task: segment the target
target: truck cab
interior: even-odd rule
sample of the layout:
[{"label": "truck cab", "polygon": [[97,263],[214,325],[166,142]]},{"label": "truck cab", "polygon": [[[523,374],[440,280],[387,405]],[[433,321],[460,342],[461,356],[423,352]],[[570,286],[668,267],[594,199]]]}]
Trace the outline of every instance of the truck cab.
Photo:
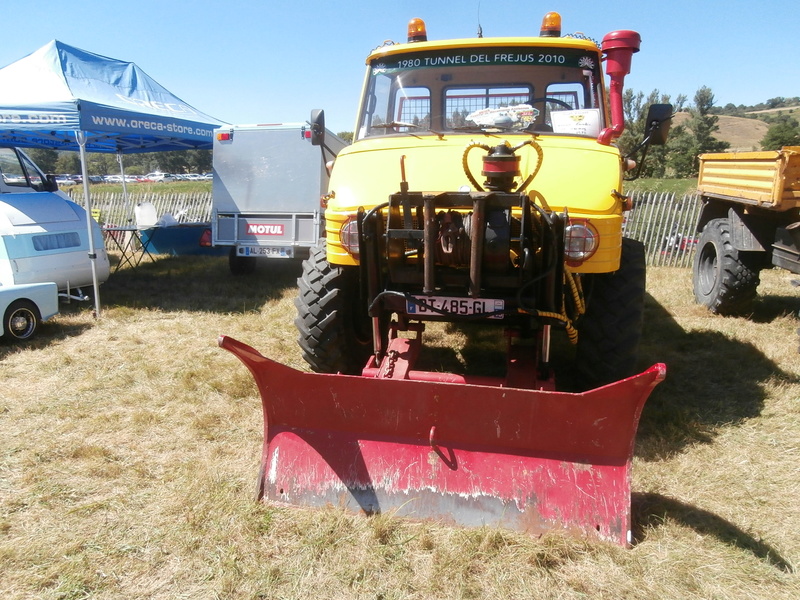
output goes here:
[{"label": "truck cab", "polygon": [[[584,36],[561,36],[560,20],[548,14],[538,37],[507,37],[428,41],[423,23],[415,19],[409,26],[409,42],[381,46],[368,55],[366,77],[355,129],[355,143],[338,155],[329,188],[332,197],[326,214],[327,255],[332,264],[358,264],[354,247],[349,245],[358,206],[373,207],[398,190],[403,176],[411,189],[432,192],[485,189],[479,180],[484,170],[481,150],[505,145],[516,150],[516,191],[525,191],[533,198],[541,198],[553,212],[569,211],[568,229],[585,241],[591,236],[591,251],[574,254],[571,269],[577,272],[610,273],[619,267],[623,210],[622,181],[628,165],[612,142],[622,133],[621,82],[629,67],[631,54],[639,50],[639,35],[629,31],[612,32],[600,44]],[[601,65],[605,62],[613,79],[608,90]]]}]

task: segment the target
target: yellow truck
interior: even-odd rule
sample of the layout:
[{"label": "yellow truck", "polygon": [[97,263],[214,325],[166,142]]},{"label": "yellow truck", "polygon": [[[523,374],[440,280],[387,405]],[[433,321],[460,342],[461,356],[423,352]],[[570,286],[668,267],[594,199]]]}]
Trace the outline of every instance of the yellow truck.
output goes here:
[{"label": "yellow truck", "polygon": [[800,274],[800,147],[785,147],[778,151],[702,154],[697,188],[703,204],[698,224],[699,240],[693,266],[693,286],[696,301],[719,314],[736,314],[746,311],[756,296],[760,269],[775,266]]},{"label": "yellow truck", "polygon": [[[631,30],[612,31],[599,43],[580,34],[562,36],[560,15],[548,12],[537,36],[429,40],[422,20],[410,21],[407,42],[384,44],[370,53],[352,144],[340,150],[334,161],[324,202],[325,236],[304,262],[295,301],[300,348],[313,373],[290,369],[227,337],[219,343],[244,361],[259,383],[264,414],[264,443],[257,495],[271,501],[308,506],[337,505],[370,514],[387,513],[468,525],[502,526],[537,534],[550,529],[566,530],[626,544],[630,542],[630,470],[636,428],[646,397],[666,373],[662,364],[639,373],[636,357],[644,306],[645,261],[642,244],[622,237],[623,212],[631,205],[622,188],[623,176],[637,167],[614,143],[624,129],[622,88],[641,37]],[[505,376],[468,367],[461,373],[421,368],[422,337],[435,320],[466,338],[503,331],[507,353]],[[568,372],[579,380],[571,389],[557,379],[551,353],[551,334],[576,344]],[[669,105],[655,105],[649,113],[643,147],[665,141],[672,111]],[[312,143],[325,147],[324,114],[316,110],[311,117]],[[493,360],[482,352],[475,363]]]}]

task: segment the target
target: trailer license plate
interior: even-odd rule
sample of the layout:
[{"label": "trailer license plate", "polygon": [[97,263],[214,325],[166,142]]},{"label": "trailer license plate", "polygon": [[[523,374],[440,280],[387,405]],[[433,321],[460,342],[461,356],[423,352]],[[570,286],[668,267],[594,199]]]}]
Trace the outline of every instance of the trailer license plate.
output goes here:
[{"label": "trailer license plate", "polygon": [[244,246],[244,252],[246,256],[262,256],[278,258],[293,258],[293,247],[279,247],[275,246],[263,247],[254,247]]},{"label": "trailer license plate", "polygon": [[428,296],[412,296],[413,300],[407,300],[406,305],[407,315],[434,315],[443,313],[461,316],[466,316],[480,314],[497,313],[488,318],[503,319],[504,300],[497,299],[475,298]]}]

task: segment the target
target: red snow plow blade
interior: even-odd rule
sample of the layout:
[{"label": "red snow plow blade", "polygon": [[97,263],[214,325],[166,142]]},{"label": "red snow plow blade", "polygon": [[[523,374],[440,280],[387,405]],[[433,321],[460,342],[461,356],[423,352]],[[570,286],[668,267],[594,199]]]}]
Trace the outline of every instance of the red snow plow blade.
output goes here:
[{"label": "red snow plow blade", "polygon": [[663,380],[666,370],[661,363],[638,375],[582,394],[438,382],[382,379],[301,372],[267,359],[249,346],[223,335],[218,344],[238,357],[254,375],[262,398],[264,421],[264,441],[257,496],[300,506],[334,505],[369,514],[384,513],[469,526],[495,526],[536,534],[554,530],[593,535],[625,546],[630,543],[630,474],[634,440],[642,408],[653,387]]}]

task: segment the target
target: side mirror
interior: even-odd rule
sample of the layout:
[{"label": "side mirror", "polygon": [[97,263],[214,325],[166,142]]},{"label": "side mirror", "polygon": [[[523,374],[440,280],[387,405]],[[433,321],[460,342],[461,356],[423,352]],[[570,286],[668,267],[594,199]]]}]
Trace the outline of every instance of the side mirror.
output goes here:
[{"label": "side mirror", "polygon": [[311,113],[310,125],[311,127],[311,144],[317,146],[324,146],[325,136],[325,124],[324,111],[321,109],[314,109]]},{"label": "side mirror", "polygon": [[645,132],[646,140],[652,145],[664,145],[667,140],[673,114],[673,107],[669,104],[652,104],[649,108],[646,119],[646,128]]},{"label": "side mirror", "polygon": [[42,191],[55,192],[59,190],[59,187],[54,174],[47,174],[44,179],[42,187]]},{"label": "side mirror", "polygon": [[631,181],[637,179],[641,174],[645,161],[648,149],[652,145],[663,145],[666,143],[673,116],[673,107],[669,104],[653,104],[649,107],[646,119],[644,137],[630,152],[625,158],[629,158],[636,155],[641,151],[641,158],[638,162],[638,167],[635,173],[629,177],[625,177],[625,181]]}]

